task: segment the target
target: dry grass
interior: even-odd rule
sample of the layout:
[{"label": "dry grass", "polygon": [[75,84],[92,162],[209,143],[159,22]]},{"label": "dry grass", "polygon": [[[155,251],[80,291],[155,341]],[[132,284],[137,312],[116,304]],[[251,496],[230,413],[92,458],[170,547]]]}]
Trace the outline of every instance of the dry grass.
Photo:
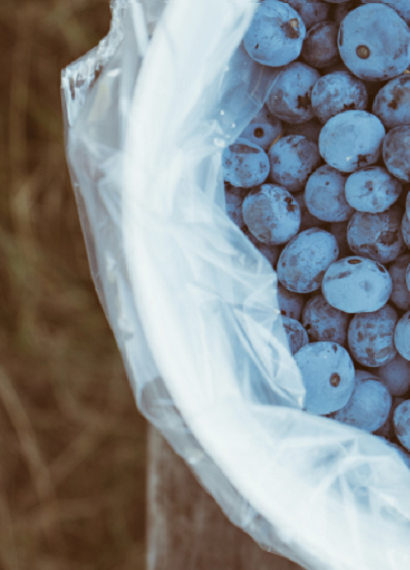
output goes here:
[{"label": "dry grass", "polygon": [[64,158],[59,85],[60,70],[97,43],[109,28],[108,0],[1,0],[0,7],[0,184],[0,482],[0,570],[143,569],[145,423],[136,411],[115,344],[94,292]]}]

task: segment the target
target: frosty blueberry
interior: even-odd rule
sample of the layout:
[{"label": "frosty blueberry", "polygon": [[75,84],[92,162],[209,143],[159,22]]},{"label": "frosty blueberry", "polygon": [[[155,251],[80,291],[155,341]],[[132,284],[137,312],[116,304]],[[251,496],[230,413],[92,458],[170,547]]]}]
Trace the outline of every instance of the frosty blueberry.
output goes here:
[{"label": "frosty blueberry", "polygon": [[302,190],[309,176],[320,164],[321,160],[317,145],[304,137],[293,135],[281,138],[269,151],[270,171],[270,179],[271,181],[284,187],[291,192],[296,192]]},{"label": "frosty blueberry", "polygon": [[270,170],[269,159],[267,155],[261,147],[252,143],[245,139],[238,139],[235,143],[225,149],[222,160],[224,180],[235,187],[248,188],[262,184],[267,178]]},{"label": "frosty blueberry", "polygon": [[389,299],[392,289],[391,277],[383,266],[371,260],[353,256],[338,261],[330,265],[325,274],[322,284],[322,293],[329,304],[338,309],[347,313],[356,313],[373,312],[382,308]]},{"label": "frosty blueberry", "polygon": [[242,228],[244,224],[242,213],[242,205],[243,201],[246,191],[240,188],[235,188],[230,185],[225,183],[225,193],[226,213],[236,225],[240,228]]},{"label": "frosty blueberry", "polygon": [[397,437],[402,445],[408,450],[410,451],[410,400],[406,400],[395,410],[394,417],[394,424]]},{"label": "frosty blueberry", "polygon": [[294,62],[287,66],[278,74],[274,80],[266,103],[271,113],[275,116],[284,121],[291,123],[302,123],[314,118],[314,112],[311,103],[311,95],[313,87],[320,77],[319,71],[299,62]]},{"label": "frosty blueberry", "polygon": [[386,305],[377,311],[368,313],[357,313],[353,318],[349,326],[348,335],[348,342],[351,355],[361,364],[368,367],[379,367],[385,365],[394,358],[397,354],[394,343],[394,333],[398,317],[397,312],[390,305]]},{"label": "frosty blueberry", "polygon": [[244,200],[242,208],[244,221],[251,233],[262,242],[267,244],[274,245],[288,242],[298,232],[300,224],[301,217],[299,205],[290,193],[285,189],[279,186],[270,184],[265,184],[252,190]]},{"label": "frosty blueberry", "polygon": [[404,311],[410,310],[410,292],[407,286],[406,275],[410,262],[410,254],[403,254],[396,259],[394,263],[391,264],[388,271],[392,280],[393,287],[390,299],[398,308]]},{"label": "frosty blueberry", "polygon": [[333,416],[336,420],[369,432],[374,432],[384,425],[388,418],[392,403],[392,398],[386,387],[375,378],[368,377],[362,379],[356,378],[355,388],[351,397],[346,405],[341,409],[335,412]]},{"label": "frosty blueberry", "polygon": [[378,118],[365,111],[350,110],[342,113],[331,118],[322,129],[319,139],[319,147],[320,153],[326,162],[338,170],[349,173],[353,172],[359,168],[375,164],[379,158],[385,131],[384,126]]},{"label": "frosty blueberry", "polygon": [[403,125],[410,125],[410,76],[406,74],[391,80],[378,92],[373,105],[373,113],[378,116],[385,126],[390,129]]},{"label": "frosty blueberry", "polygon": [[358,171],[350,175],[346,183],[345,189],[346,199],[349,204],[358,211],[372,213],[378,213],[386,211],[398,198],[402,190],[402,186],[400,182],[389,173],[385,168],[378,166],[371,166]]},{"label": "frosty blueberry", "polygon": [[245,139],[257,145],[266,150],[277,140],[279,139],[283,131],[283,126],[280,120],[270,115],[268,119],[264,117],[264,113],[261,113],[256,116],[246,128],[241,133],[240,138]]},{"label": "frosty blueberry", "polygon": [[277,0],[265,0],[258,8],[243,41],[245,49],[253,59],[264,65],[275,67],[283,66],[298,58],[302,48],[303,40],[306,34],[306,27],[299,15],[292,7]]},{"label": "frosty blueberry", "polygon": [[296,124],[285,123],[283,135],[285,136],[294,135],[299,135],[304,137],[318,145],[319,137],[322,126],[316,117],[315,117],[307,121],[302,123]]},{"label": "frosty blueberry", "polygon": [[331,306],[320,293],[314,297],[308,300],[304,308],[302,316],[302,324],[308,335],[311,342],[320,341],[328,341],[335,342],[341,345],[345,345],[347,340],[347,332],[349,321],[349,315]]},{"label": "frosty blueberry", "polygon": [[396,348],[400,355],[405,359],[410,361],[410,310],[401,317],[397,324],[396,329],[394,335],[394,339]]},{"label": "frosty blueberry", "polygon": [[394,359],[383,366],[375,370],[375,372],[379,378],[383,381],[392,396],[404,396],[410,387],[410,362],[397,354]]},{"label": "frosty blueberry", "polygon": [[315,291],[319,289],[326,270],[338,257],[338,248],[336,240],[332,234],[318,228],[312,228],[296,235],[283,249],[279,259],[277,270],[279,280],[288,290],[300,293],[307,293]]},{"label": "frosty blueberry", "polygon": [[409,26],[410,24],[410,6],[408,0],[394,0],[394,2],[391,0],[361,0],[363,4],[369,3],[373,3],[377,1],[380,1],[396,11],[400,17],[404,19]]},{"label": "frosty blueberry", "polygon": [[335,411],[345,406],[354,390],[355,385],[354,368],[353,363],[347,351],[336,343],[328,342],[309,343],[296,353],[295,358],[301,373],[306,389],[306,402],[305,406],[307,411],[319,415],[325,415]]},{"label": "frosty blueberry", "polygon": [[338,244],[339,250],[339,259],[353,255],[349,247],[347,239],[347,233],[348,221],[345,222],[335,222],[331,224],[329,228],[329,232],[336,238]]},{"label": "frosty blueberry", "polygon": [[310,28],[304,40],[301,55],[304,61],[309,65],[316,68],[323,68],[334,64],[338,62],[340,58],[337,41],[339,27],[336,23],[329,21],[324,21],[316,24]]},{"label": "frosty blueberry", "polygon": [[[305,196],[305,192],[294,193],[294,196],[299,205],[301,212],[301,219],[300,232],[314,227],[319,227],[326,224],[323,220],[320,220],[311,214],[307,208],[306,203]],[[347,233],[346,238],[347,240]]]},{"label": "frosty blueberry", "polygon": [[309,342],[307,332],[297,320],[284,316],[282,318],[282,324],[288,341],[291,354],[293,355]]},{"label": "frosty blueberry", "polygon": [[347,176],[341,173],[328,165],[324,165],[317,169],[309,178],[306,185],[305,194],[306,205],[310,213],[321,220],[331,222],[339,222],[349,220],[355,210],[346,202],[345,193],[345,185]]},{"label": "frosty blueberry", "polygon": [[260,109],[252,119],[250,123],[251,124],[255,123],[256,124],[262,124],[271,123],[275,121],[276,119],[271,113],[266,105],[263,105]]},{"label": "frosty blueberry", "polygon": [[297,293],[292,292],[286,289],[283,285],[279,284],[277,292],[279,309],[281,310],[281,314],[292,319],[299,320],[300,319],[305,302],[305,297]]},{"label": "frosty blueberry", "polygon": [[383,158],[386,166],[390,173],[397,178],[405,182],[410,182],[410,126],[404,125],[393,129],[387,134],[383,142]]},{"label": "frosty blueberry", "polygon": [[400,208],[394,205],[387,211],[377,214],[372,214],[361,212],[355,212],[349,221],[347,237],[350,249],[358,255],[366,257],[383,264],[388,263],[393,261],[406,250],[405,244],[401,230],[402,214]]},{"label": "frosty blueberry", "polygon": [[324,124],[331,118],[347,110],[366,110],[368,102],[368,96],[366,88],[363,82],[359,79],[344,71],[336,71],[320,78],[315,85],[312,92],[312,105],[315,113],[319,120]]},{"label": "frosty blueberry", "polygon": [[338,42],[340,54],[347,67],[359,78],[372,81],[392,78],[402,73],[410,63],[410,31],[406,23],[393,9],[382,4],[368,4],[355,9],[346,16],[340,25],[339,38]]}]

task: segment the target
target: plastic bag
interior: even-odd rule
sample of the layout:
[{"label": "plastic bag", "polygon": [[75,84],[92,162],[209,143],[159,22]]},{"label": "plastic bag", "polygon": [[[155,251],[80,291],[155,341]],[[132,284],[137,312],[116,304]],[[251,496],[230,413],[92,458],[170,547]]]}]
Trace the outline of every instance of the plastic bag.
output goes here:
[{"label": "plastic bag", "polygon": [[263,548],[282,554],[310,570],[402,570],[410,567],[410,472],[394,451],[377,438],[337,422],[303,412],[304,389],[298,369],[289,353],[276,300],[276,276],[269,264],[225,214],[221,161],[222,148],[234,140],[263,104],[276,71],[260,66],[249,58],[240,43],[258,4],[249,1],[205,0],[136,3],[118,0],[112,4],[113,18],[110,34],[97,48],[62,72],[62,89],[65,114],[67,156],[96,288],[123,356],[139,408],[186,461],[232,522],[250,534]]}]

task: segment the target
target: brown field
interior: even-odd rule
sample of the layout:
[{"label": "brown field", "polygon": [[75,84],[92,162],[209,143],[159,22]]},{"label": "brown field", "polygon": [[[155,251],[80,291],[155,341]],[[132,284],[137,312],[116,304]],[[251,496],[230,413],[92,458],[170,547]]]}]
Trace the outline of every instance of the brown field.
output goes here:
[{"label": "brown field", "polygon": [[73,195],[65,162],[59,85],[60,69],[95,45],[107,33],[109,21],[108,0],[1,0],[0,5],[0,53],[2,73],[0,79],[0,382],[0,570],[141,570],[144,566],[145,422],[136,410],[113,337],[97,300],[90,274]]}]

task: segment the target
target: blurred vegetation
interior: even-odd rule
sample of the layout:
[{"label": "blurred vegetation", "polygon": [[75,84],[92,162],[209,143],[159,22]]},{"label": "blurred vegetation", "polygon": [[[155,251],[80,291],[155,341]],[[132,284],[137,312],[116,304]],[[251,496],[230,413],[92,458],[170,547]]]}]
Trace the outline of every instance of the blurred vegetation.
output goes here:
[{"label": "blurred vegetation", "polygon": [[6,570],[114,570],[142,569],[144,565],[144,503],[145,423],[136,410],[115,343],[94,292],[64,154],[59,81],[61,69],[95,45],[107,33],[110,13],[107,0],[1,0],[0,7],[0,183],[0,439],[0,568]]}]

